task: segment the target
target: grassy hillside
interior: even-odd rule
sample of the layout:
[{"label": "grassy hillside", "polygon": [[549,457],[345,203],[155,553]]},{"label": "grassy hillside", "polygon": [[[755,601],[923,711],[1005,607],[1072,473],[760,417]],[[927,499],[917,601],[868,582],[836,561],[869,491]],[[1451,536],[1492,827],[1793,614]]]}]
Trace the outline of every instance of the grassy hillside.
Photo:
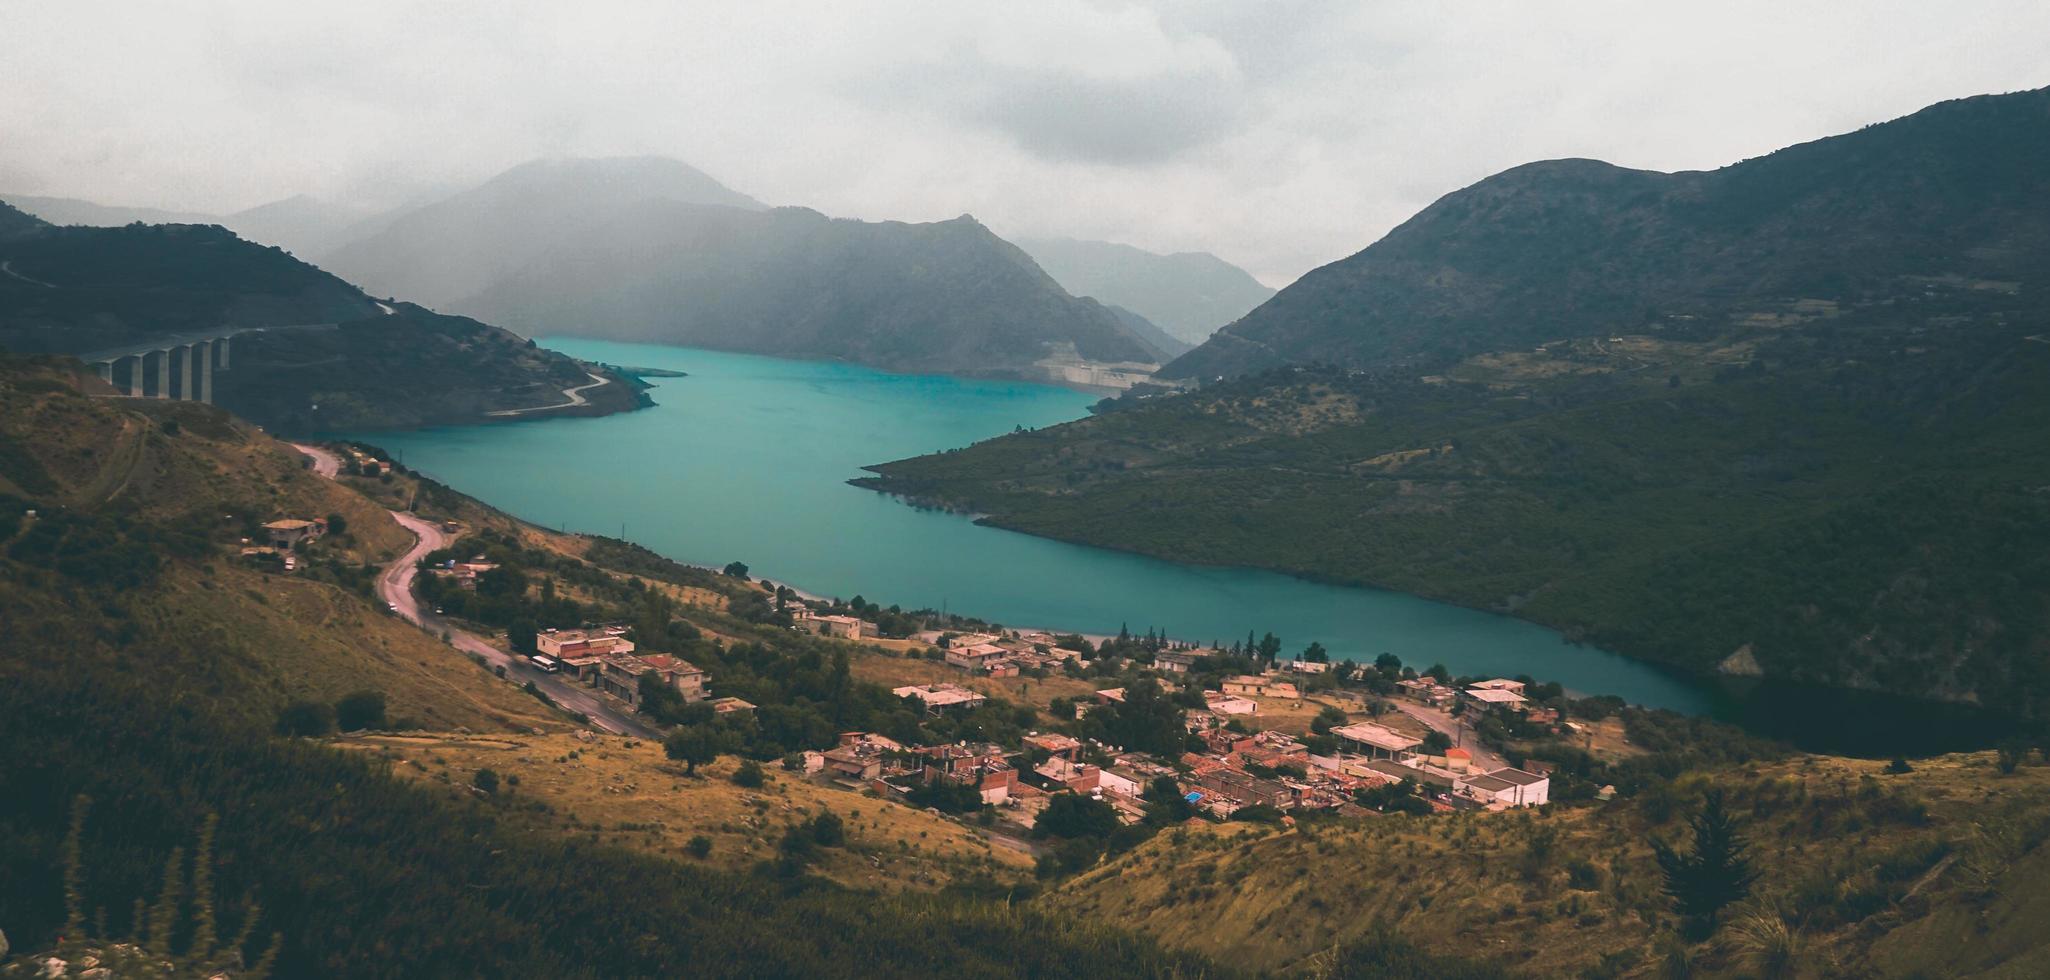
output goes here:
[{"label": "grassy hillside", "polygon": [[[1224,974],[1207,963],[1107,929],[1079,928],[981,898],[890,898],[833,884],[834,867],[865,888],[856,859],[825,864],[827,875],[733,873],[730,853],[712,866],[549,826],[514,785],[505,794],[455,793],[393,773],[391,761],[271,734],[280,710],[294,700],[327,702],[366,688],[386,695],[387,727],[465,729],[548,743],[566,719],[423,633],[379,613],[361,562],[391,553],[368,499],[304,470],[286,447],[205,405],[162,406],[79,394],[93,383],[55,365],[0,359],[0,610],[10,635],[0,659],[0,799],[0,921],[17,953],[50,948],[57,933],[127,936],[158,896],[163,874],[215,819],[206,889],[224,937],[249,929],[229,955],[271,950],[277,976],[588,976],[926,973],[1080,975],[1090,962],[1118,961],[1139,975]],[[305,513],[342,515],[348,529],[301,553],[305,567],[291,577],[240,564],[238,542],[253,520]],[[80,835],[79,924],[65,927],[64,832],[78,797],[90,797]],[[847,810],[853,840],[923,815],[862,813]],[[565,580],[616,598],[617,582],[564,559]],[[167,942],[175,953],[194,935],[182,927]]]},{"label": "grassy hillside", "polygon": [[[1989,754],[1928,759],[1906,774],[1888,773],[1883,764],[1810,757],[1685,777],[1658,793],[1625,803],[1532,812],[1454,816],[1383,815],[1361,822],[1306,822],[1289,829],[1244,824],[1196,825],[1166,834],[1064,884],[1040,900],[1055,914],[1126,923],[1174,947],[1205,951],[1260,970],[1316,970],[1345,943],[1391,929],[1428,949],[1476,956],[1534,976],[1664,976],[1676,949],[1694,976],[2023,976],[2050,962],[2050,945],[2026,916],[2050,899],[2040,880],[2050,864],[2050,768],[2030,765],[2003,776]],[[1721,791],[1749,841],[1757,881],[1711,942],[1679,941],[1649,843],[1654,837],[1687,845],[1686,822],[1702,792]],[[1791,962],[1775,974],[1747,934],[1770,922],[1785,926]]]}]

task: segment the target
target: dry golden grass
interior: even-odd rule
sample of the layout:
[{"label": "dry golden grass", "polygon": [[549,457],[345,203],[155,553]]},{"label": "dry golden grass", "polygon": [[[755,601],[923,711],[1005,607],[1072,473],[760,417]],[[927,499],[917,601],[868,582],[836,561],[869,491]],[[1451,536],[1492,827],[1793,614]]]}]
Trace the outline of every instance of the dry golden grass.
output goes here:
[{"label": "dry golden grass", "polygon": [[501,775],[501,795],[546,804],[530,818],[530,833],[581,836],[686,861],[690,838],[702,834],[713,843],[704,863],[738,871],[775,858],[785,827],[829,810],[845,822],[847,846],[821,849],[814,871],[850,887],[884,890],[937,888],[965,876],[987,874],[1003,882],[1030,876],[1033,860],[1018,851],[990,844],[966,826],[920,810],[791,774],[772,764],[765,766],[766,783],[756,790],[739,787],[728,778],[739,762],[727,757],[689,777],[653,743],[596,735],[586,742],[566,733],[539,737],[371,736],[338,740],[340,746],[379,753],[396,761],[395,771],[466,794],[478,768],[489,768]]},{"label": "dry golden grass", "polygon": [[171,633],[205,636],[253,666],[256,682],[282,699],[308,699],[330,702],[352,691],[370,689],[385,693],[389,720],[409,719],[432,729],[490,731],[567,730],[567,719],[427,633],[383,612],[367,600],[329,585],[223,564],[211,576],[178,576],[166,581],[155,611]]},{"label": "dry golden grass", "polygon": [[1098,687],[1089,681],[1054,675],[1045,678],[1017,677],[978,677],[939,661],[893,656],[865,649],[849,658],[854,679],[895,687],[939,683],[952,683],[1016,704],[1028,704],[1044,712],[1053,698],[1088,699]]},{"label": "dry golden grass", "polygon": [[[1319,952],[1385,923],[1414,940],[1451,952],[1495,958],[1540,975],[1578,975],[1612,954],[1645,957],[1671,924],[1648,845],[1649,837],[1684,838],[1685,804],[1661,821],[1640,801],[1533,812],[1424,817],[1378,816],[1355,822],[1309,823],[1288,831],[1195,825],[1165,835],[1060,887],[1041,900],[1065,913],[1120,922],[1174,945],[1208,952],[1245,967],[1280,969],[1308,965]],[[1674,788],[1689,799],[1711,781],[1725,790],[1753,845],[1753,866],[1762,874],[1752,897],[1775,904],[1801,923],[1802,969],[1844,975],[1963,974],[2017,957],[2030,964],[2047,963],[2040,915],[2050,910],[2049,845],[2036,843],[2050,827],[2050,766],[2025,767],[2013,776],[1998,775],[1990,752],[1928,760],[1905,775],[1886,774],[1880,762],[1814,757],[1684,779]],[[1733,953],[1711,946],[1694,950],[1712,976],[1740,970]],[[1955,952],[1955,936],[1975,935],[1969,953]]]}]

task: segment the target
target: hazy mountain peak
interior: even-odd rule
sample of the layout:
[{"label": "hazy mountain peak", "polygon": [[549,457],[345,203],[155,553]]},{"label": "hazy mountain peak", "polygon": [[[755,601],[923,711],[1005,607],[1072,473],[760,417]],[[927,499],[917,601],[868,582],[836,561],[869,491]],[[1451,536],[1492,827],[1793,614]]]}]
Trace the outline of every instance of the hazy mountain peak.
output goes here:
[{"label": "hazy mountain peak", "polygon": [[1220,327],[1239,318],[1274,294],[1274,290],[1257,281],[1249,273],[1207,252],[1156,253],[1121,243],[1064,238],[1018,239],[1018,245],[1053,278],[1074,295],[1092,297],[1137,314],[1175,338],[1190,343],[1199,343]]}]

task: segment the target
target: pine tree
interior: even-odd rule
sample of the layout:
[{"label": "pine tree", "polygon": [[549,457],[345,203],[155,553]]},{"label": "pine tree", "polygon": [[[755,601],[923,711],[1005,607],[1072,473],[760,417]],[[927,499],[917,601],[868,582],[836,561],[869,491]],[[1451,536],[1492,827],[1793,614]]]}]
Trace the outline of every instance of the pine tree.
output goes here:
[{"label": "pine tree", "polygon": [[1717,916],[1726,907],[1745,898],[1756,877],[1745,856],[1749,846],[1725,808],[1721,791],[1711,791],[1705,798],[1701,810],[1692,818],[1693,846],[1690,854],[1680,854],[1668,843],[1655,837],[1650,842],[1664,878],[1664,891],[1675,901],[1675,908],[1700,937],[1714,931]]}]

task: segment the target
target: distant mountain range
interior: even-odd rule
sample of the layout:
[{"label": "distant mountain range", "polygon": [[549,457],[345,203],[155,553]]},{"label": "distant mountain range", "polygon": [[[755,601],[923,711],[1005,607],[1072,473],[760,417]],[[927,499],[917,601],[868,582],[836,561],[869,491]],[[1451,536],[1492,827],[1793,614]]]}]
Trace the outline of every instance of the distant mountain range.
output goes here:
[{"label": "distant mountain range", "polygon": [[1696,671],[1845,686],[1985,704],[2015,714],[2050,719],[2050,226],[2050,89],[1963,100],[1707,173],[1657,174],[1580,160],[1528,164],[1447,196],[1359,254],[1313,272],[1162,371],[1209,381],[1193,393],[1124,399],[1086,420],[881,466],[861,484],[981,515],[1003,527],[1183,560],[1270,568],[1345,583],[1387,587],[1523,616],[1624,653]]},{"label": "distant mountain range", "polygon": [[1017,243],[1035,262],[1072,294],[1089,297],[1136,312],[1182,342],[1200,344],[1222,326],[1235,322],[1276,293],[1240,268],[1207,253],[1187,252],[1164,255],[1110,242],[1049,238],[1017,238]]},{"label": "distant mountain range", "polygon": [[519,165],[475,187],[427,203],[374,212],[301,195],[226,215],[103,205],[72,199],[20,196],[18,207],[54,224],[117,227],[133,223],[219,225],[252,242],[277,245],[372,291],[540,334],[597,336],[801,357],[846,359],[889,369],[1032,378],[1059,376],[1041,362],[1160,364],[1176,357],[1274,292],[1235,267],[1204,253],[1161,255],[1110,243],[1038,239],[1024,252],[974,223],[849,222],[802,209],[777,211],[682,162],[657,157],[543,159]]},{"label": "distant mountain range", "polygon": [[1042,360],[1157,364],[1178,352],[1176,345],[1094,301],[1072,297],[1019,250],[969,217],[928,224],[839,220],[802,208],[769,208],[674,160],[566,160],[525,165],[454,197],[414,211],[328,256],[329,267],[353,281],[530,332],[701,346],[784,356],[845,359],[890,369],[1030,378],[1047,377]]},{"label": "distant mountain range", "polygon": [[121,227],[132,223],[216,225],[229,229],[245,240],[283,248],[311,262],[344,242],[367,231],[379,217],[378,213],[300,195],[224,215],[143,207],[110,206],[77,199],[19,195],[1,195],[12,207],[58,226]]},{"label": "distant mountain range", "polygon": [[[0,346],[16,352],[76,354],[108,350],[224,328],[324,324],[321,328],[240,334],[234,341],[233,370],[214,377],[215,402],[270,428],[297,432],[479,421],[490,411],[557,404],[564,388],[590,383],[586,366],[493,326],[404,303],[378,303],[351,285],[280,250],[244,241],[222,227],[199,224],[129,225],[118,227],[53,226],[0,202]],[[633,408],[642,400],[624,378],[593,390],[592,413]]]},{"label": "distant mountain range", "polygon": [[1946,102],[1900,120],[1789,148],[1711,172],[1668,173],[1629,170],[1593,160],[1556,160],[1520,166],[1444,197],[1363,251],[1312,272],[1163,371],[1167,377],[1204,378],[1317,360],[1352,367],[1443,364],[1484,350],[1526,347],[1561,337],[1643,331],[1680,321],[1720,323],[1796,296],[1845,303],[1912,291],[1915,277],[1955,277],[1974,282],[2012,282],[2042,272],[2050,246],[2043,217],[2050,175],[2050,90]]}]

